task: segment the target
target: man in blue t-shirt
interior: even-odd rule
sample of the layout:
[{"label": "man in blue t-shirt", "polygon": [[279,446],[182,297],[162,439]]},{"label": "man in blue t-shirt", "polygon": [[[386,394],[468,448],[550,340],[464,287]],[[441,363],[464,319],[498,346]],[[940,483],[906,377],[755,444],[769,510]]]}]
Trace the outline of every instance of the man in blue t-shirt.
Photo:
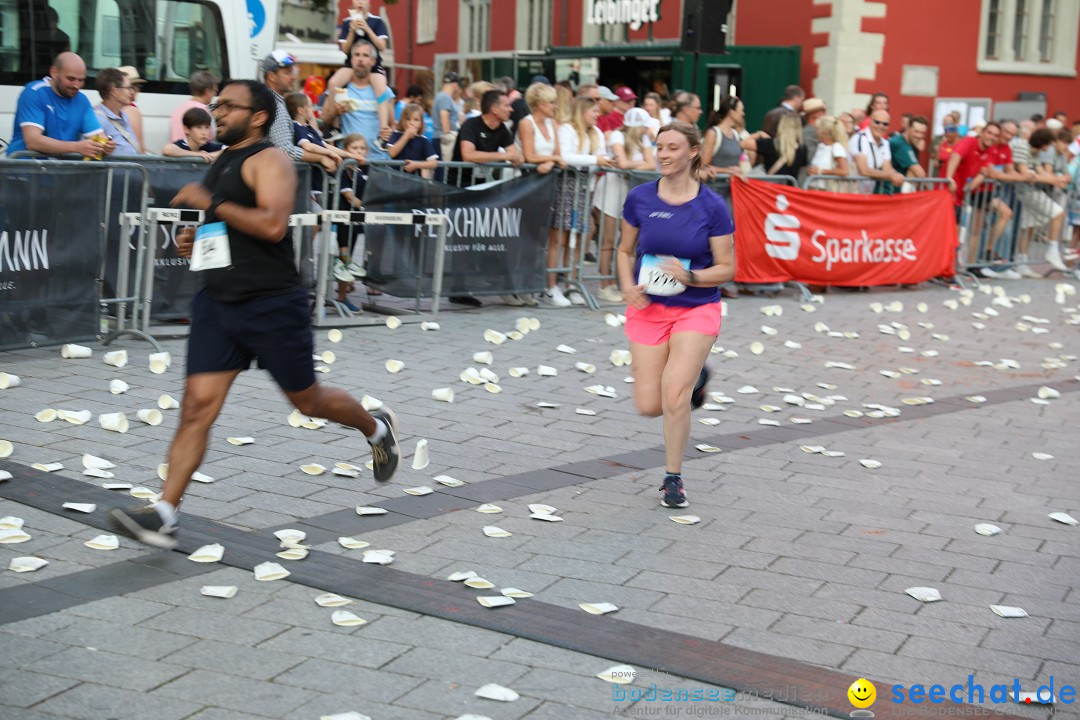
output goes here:
[{"label": "man in blue t-shirt", "polygon": [[322,114],[323,122],[329,124],[340,115],[341,130],[344,134],[361,133],[369,144],[368,160],[384,160],[389,159],[382,142],[389,137],[390,129],[386,128],[384,134],[380,129],[378,111],[381,104],[393,102],[394,94],[388,89],[377,97],[371,85],[370,75],[375,63],[376,53],[374,45],[359,39],[353,46],[351,56],[353,71],[352,81],[345,87],[339,88],[332,83],[328,91]]},{"label": "man in blue t-shirt", "polygon": [[[27,84],[17,100],[13,137],[7,151],[9,155],[28,150],[49,155],[76,153],[88,158],[111,154],[117,145],[105,136],[88,98],[80,92],[86,81],[86,63],[75,53],[65,52],[58,55],[50,68],[50,77]],[[95,134],[102,142],[91,139]]]}]

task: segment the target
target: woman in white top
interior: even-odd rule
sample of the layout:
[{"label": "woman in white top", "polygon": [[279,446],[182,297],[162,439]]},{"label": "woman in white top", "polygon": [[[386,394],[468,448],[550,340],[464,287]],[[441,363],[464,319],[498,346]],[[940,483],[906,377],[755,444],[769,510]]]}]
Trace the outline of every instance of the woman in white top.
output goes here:
[{"label": "woman in white top", "polygon": [[[807,175],[828,175],[846,177],[849,172],[849,164],[847,152],[848,137],[843,124],[837,117],[827,115],[818,119],[815,126],[819,143],[807,171]],[[819,186],[814,189],[827,189]]]},{"label": "woman in white top", "polygon": [[[557,134],[561,157],[568,165],[585,170],[591,167],[610,167],[614,163],[607,158],[603,134],[596,126],[599,113],[596,101],[588,97],[574,98],[571,107],[571,121],[559,126]],[[575,231],[585,238],[588,233],[589,210],[586,200],[588,186],[579,179],[586,177],[585,173],[568,169],[561,177],[557,185],[555,205],[553,209],[553,226],[557,231],[558,241],[548,245],[548,267],[572,267],[568,241],[570,232]],[[575,290],[567,297],[557,285],[555,273],[548,273],[548,290],[541,295],[541,302],[562,307],[568,304],[585,304],[584,297]]]},{"label": "woman in white top", "polygon": [[[563,169],[567,165],[560,155],[557,130],[554,114],[556,109],[557,93],[554,87],[543,83],[535,83],[528,87],[525,93],[525,99],[531,113],[519,122],[517,132],[517,140],[526,163],[537,164],[537,173],[546,174],[556,167]],[[514,302],[504,296],[504,302],[513,305],[537,305],[537,300],[533,296],[516,295],[512,297],[521,302]],[[558,246],[559,232],[552,227],[549,231],[548,247]]]},{"label": "woman in white top", "polygon": [[[654,171],[656,167],[653,145],[648,132],[650,116],[643,108],[630,108],[625,114],[622,127],[611,132],[608,138],[608,155],[621,170],[637,170]],[[602,236],[598,270],[601,275],[613,274],[612,263],[615,246],[615,231],[619,223],[629,188],[626,176],[619,173],[606,173],[598,184],[594,197],[594,206],[600,209],[606,217],[602,218]],[[602,279],[600,285],[599,298],[606,301],[620,303],[625,302],[614,279]]]}]

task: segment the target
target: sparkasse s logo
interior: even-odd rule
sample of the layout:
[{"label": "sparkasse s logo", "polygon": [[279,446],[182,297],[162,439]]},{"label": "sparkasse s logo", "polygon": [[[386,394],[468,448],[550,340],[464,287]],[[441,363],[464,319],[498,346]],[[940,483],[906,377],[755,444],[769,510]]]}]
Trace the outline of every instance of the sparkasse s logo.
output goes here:
[{"label": "sparkasse s logo", "polygon": [[766,216],[765,229],[766,242],[765,251],[769,256],[779,260],[795,260],[798,256],[801,242],[799,234],[801,223],[796,216],[782,213],[790,206],[785,194],[778,194],[776,200],[776,206],[780,213],[770,213]]}]

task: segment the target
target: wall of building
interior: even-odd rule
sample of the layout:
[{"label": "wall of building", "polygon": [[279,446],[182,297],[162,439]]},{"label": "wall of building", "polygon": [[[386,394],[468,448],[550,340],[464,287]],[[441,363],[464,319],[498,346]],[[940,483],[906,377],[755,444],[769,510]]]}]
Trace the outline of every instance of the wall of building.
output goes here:
[{"label": "wall of building", "polygon": [[[1020,91],[1046,92],[1048,111],[1065,110],[1070,118],[1080,118],[1080,82],[1079,78],[979,72],[977,66],[982,0],[950,0],[946,5],[939,0],[834,0],[818,4],[813,0],[758,0],[738,3],[735,42],[741,45],[801,45],[802,53],[801,84],[808,92],[823,98],[833,110],[865,106],[871,92],[880,91],[889,94],[894,113],[932,114],[934,97],[901,95],[904,65],[933,66],[939,68],[937,97],[988,97],[996,102],[1015,101]],[[1080,27],[1073,27],[1070,32],[1079,33]]]}]

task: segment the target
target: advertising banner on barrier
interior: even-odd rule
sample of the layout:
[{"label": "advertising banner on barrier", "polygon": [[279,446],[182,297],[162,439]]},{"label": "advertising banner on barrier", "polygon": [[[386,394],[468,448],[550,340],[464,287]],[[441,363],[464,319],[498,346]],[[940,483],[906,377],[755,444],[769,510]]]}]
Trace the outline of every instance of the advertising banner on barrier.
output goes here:
[{"label": "advertising banner on barrier", "polygon": [[735,281],[749,283],[772,283],[792,280],[808,284],[844,286],[870,286],[919,283],[939,276],[952,277],[958,240],[951,194],[941,191],[889,196],[856,195],[806,191],[758,181],[733,181],[732,185],[737,265]]},{"label": "advertising banner on barrier", "polygon": [[[545,288],[546,252],[555,175],[528,174],[514,179],[464,189],[427,181],[397,170],[373,166],[368,176],[363,199],[365,211],[410,212],[446,215],[447,221],[443,295],[482,295],[539,292]],[[421,296],[430,296],[436,226],[369,225],[364,228],[367,244],[367,283],[396,296],[411,297],[417,294],[417,276],[423,271],[419,288]],[[429,238],[421,264],[421,237]]]},{"label": "advertising banner on barrier", "polygon": [[98,281],[104,244],[101,230],[104,219],[105,174],[94,168],[51,167],[47,172],[38,166],[20,167],[9,165],[0,167],[0,350],[59,344],[93,339],[99,331],[99,294]]}]

